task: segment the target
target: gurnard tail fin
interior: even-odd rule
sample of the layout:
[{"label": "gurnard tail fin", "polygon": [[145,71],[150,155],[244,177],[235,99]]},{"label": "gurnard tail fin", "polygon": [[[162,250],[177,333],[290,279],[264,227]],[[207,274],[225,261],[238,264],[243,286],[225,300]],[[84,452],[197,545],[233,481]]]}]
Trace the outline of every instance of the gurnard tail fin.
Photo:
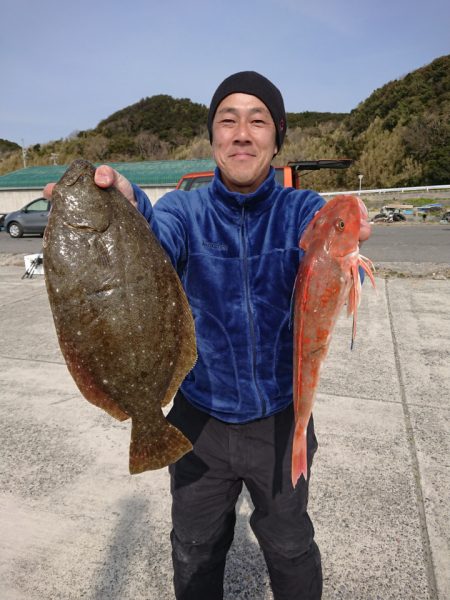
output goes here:
[{"label": "gurnard tail fin", "polygon": [[298,422],[295,427],[294,437],[293,441],[291,475],[292,485],[294,489],[302,474],[304,477],[305,481],[307,481],[307,445],[306,428],[302,427]]},{"label": "gurnard tail fin", "polygon": [[131,474],[136,474],[149,470],[153,470],[165,467],[175,462],[192,449],[192,445],[188,439],[176,428],[169,423],[161,412],[161,419],[158,419],[158,424],[149,428],[146,422],[132,419],[132,425],[131,440],[129,456],[129,470]]}]

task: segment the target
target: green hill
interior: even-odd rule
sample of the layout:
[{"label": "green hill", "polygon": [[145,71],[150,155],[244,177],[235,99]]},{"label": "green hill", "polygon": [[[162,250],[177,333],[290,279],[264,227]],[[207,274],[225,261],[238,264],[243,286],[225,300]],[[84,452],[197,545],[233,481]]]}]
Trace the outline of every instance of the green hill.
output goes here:
[{"label": "green hill", "polygon": [[284,162],[288,160],[343,157],[353,158],[354,164],[348,171],[334,173],[325,171],[312,174],[307,184],[322,190],[341,188],[353,189],[357,186],[358,174],[363,174],[366,188],[443,184],[450,184],[450,55],[437,58],[431,63],[379,88],[345,117],[324,121],[313,127],[309,126],[288,132],[287,144],[278,160]]},{"label": "green hill", "polygon": [[350,113],[346,120],[347,125],[354,135],[358,135],[368,129],[374,118],[379,117],[382,121],[384,128],[391,130],[398,124],[408,124],[425,114],[449,115],[450,107],[450,54],[437,59],[427,66],[418,69],[397,80],[388,83],[376,90],[364,101]]},{"label": "green hill", "polygon": [[[355,161],[348,171],[319,171],[310,175],[307,185],[321,189],[355,189],[359,174],[363,174],[365,188],[450,183],[450,55],[437,58],[433,62],[379,88],[349,113],[323,113],[311,111],[287,114],[288,130],[284,147],[276,160],[277,165],[292,160],[348,157]],[[27,162],[30,166],[48,164],[57,157],[58,164],[65,164],[80,156],[95,162],[210,158],[210,147],[206,127],[208,108],[186,98],[176,99],[168,95],[158,95],[141,100],[103,119],[94,129],[80,132],[66,139],[28,148]],[[0,174],[20,168],[22,159],[20,146],[6,140],[0,140]]]},{"label": "green hill", "polygon": [[304,111],[306,112],[294,113],[287,113],[287,123],[288,129],[294,129],[298,127],[313,127],[325,122],[333,121],[334,122],[341,122],[347,117],[347,113],[316,112],[312,111]]},{"label": "green hill", "polygon": [[377,118],[381,131],[400,134],[405,156],[421,165],[421,173],[414,183],[431,184],[450,183],[450,54],[434,60],[431,64],[418,69],[395,81],[390,82],[373,92],[370,97],[353,110],[345,121],[347,128],[355,139],[367,132]]},{"label": "green hill", "polygon": [[200,133],[205,127],[208,111],[207,107],[201,104],[195,103],[186,98],[180,99],[175,99],[168,95],[158,95],[142,100],[113,114],[98,124],[94,131],[111,139],[117,136],[128,136],[133,137],[142,132],[146,132],[157,135],[161,140],[174,144],[185,143]]},{"label": "green hill", "polygon": [[20,150],[21,147],[16,143],[4,139],[0,139],[0,156],[3,155],[9,154],[12,152]]}]

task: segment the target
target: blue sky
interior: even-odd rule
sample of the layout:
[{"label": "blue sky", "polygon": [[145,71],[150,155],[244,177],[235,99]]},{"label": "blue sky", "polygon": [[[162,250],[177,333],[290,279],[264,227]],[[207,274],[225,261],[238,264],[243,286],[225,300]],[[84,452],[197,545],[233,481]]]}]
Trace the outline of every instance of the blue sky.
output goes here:
[{"label": "blue sky", "polygon": [[271,79],[282,90],[287,111],[300,112],[305,110],[347,112],[354,108],[377,88],[450,52],[450,3],[446,0],[339,0],[228,0],[224,1],[190,0],[131,0],[127,2],[112,0],[0,0],[0,138],[30,145],[63,138],[76,131],[95,127],[101,119],[147,96],[166,94],[208,105],[215,88],[227,75],[240,70],[257,70]]}]

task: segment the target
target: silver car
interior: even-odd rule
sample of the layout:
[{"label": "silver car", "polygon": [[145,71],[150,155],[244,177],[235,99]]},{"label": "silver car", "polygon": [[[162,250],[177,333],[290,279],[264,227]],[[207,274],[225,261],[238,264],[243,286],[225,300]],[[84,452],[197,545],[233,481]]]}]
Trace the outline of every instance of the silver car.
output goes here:
[{"label": "silver car", "polygon": [[38,198],[25,206],[21,209],[7,214],[4,220],[4,229],[14,238],[19,238],[26,234],[31,233],[43,235],[47,223],[51,205],[50,201],[43,198]]}]

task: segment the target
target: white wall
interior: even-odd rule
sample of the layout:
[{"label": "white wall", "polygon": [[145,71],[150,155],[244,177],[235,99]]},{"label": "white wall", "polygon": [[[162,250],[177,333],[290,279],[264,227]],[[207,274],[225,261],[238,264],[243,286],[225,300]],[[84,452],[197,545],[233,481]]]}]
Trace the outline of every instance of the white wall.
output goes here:
[{"label": "white wall", "polygon": [[38,190],[0,190],[0,213],[7,213],[21,208],[29,202],[42,196],[42,189]]},{"label": "white wall", "polygon": [[152,204],[155,204],[158,199],[166,193],[174,189],[174,186],[167,187],[152,187],[140,186],[145,192],[149,198]]},{"label": "white wall", "polygon": [[[4,190],[0,189],[0,214],[7,213],[20,209],[28,203],[37,198],[42,197],[42,188],[35,188],[37,189],[19,190]],[[167,187],[149,187],[141,186],[148,196],[152,204],[153,204],[163,195],[174,188],[174,186]]]}]

